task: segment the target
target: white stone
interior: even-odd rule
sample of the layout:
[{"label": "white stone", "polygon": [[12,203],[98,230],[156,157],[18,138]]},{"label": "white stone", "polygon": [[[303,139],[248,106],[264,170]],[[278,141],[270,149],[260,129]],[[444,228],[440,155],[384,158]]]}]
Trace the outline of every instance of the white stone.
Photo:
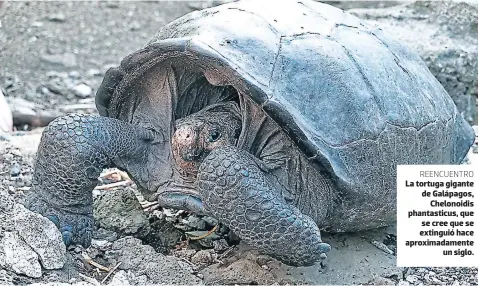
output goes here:
[{"label": "white stone", "polygon": [[88,97],[93,93],[93,89],[89,86],[83,83],[76,85],[72,90],[75,95],[79,97],[84,98]]},{"label": "white stone", "polygon": [[16,230],[23,239],[40,257],[43,266],[47,269],[59,269],[64,266],[66,259],[66,247],[62,239],[61,234],[55,225],[48,219],[36,213],[30,211],[20,204],[14,206],[13,216]]},{"label": "white stone", "polygon": [[114,275],[111,281],[108,285],[115,286],[120,285],[129,286],[130,284],[127,273],[123,270],[120,270]]},{"label": "white stone", "polygon": [[41,266],[38,260],[38,256],[18,235],[13,232],[5,232],[3,237],[0,242],[0,266],[3,268],[10,269],[18,274],[23,274],[30,277],[37,278],[42,276]]}]

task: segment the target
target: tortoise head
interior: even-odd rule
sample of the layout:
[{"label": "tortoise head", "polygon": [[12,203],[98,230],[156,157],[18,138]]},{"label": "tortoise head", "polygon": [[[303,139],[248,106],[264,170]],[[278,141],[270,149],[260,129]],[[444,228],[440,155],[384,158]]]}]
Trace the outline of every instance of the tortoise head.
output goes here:
[{"label": "tortoise head", "polygon": [[196,177],[199,166],[209,153],[216,148],[229,145],[235,145],[240,134],[241,130],[241,117],[238,106],[235,102],[227,102],[212,105],[207,107],[200,111],[189,116],[175,121],[176,129],[172,139],[172,147],[173,157],[177,168],[181,174],[187,177]]}]

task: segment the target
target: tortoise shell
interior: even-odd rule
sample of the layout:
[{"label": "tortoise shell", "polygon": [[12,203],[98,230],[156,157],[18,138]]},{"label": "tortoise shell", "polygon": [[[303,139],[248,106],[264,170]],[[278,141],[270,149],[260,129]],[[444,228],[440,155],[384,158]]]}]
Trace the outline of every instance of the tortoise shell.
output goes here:
[{"label": "tortoise shell", "polygon": [[[372,193],[389,192],[395,190],[396,164],[457,164],[462,161],[474,140],[474,132],[458,111],[452,99],[416,53],[378,28],[366,24],[354,16],[329,5],[307,0],[297,1],[248,1],[244,0],[190,13],[168,24],[140,50],[126,57],[118,68],[109,71],[97,94],[97,105],[100,115],[111,117],[153,128],[162,134],[164,140],[159,143],[154,159],[171,166],[169,141],[174,128],[174,120],[191,114],[210,104],[243,97],[260,107],[297,145],[302,152],[329,173],[339,189]],[[171,177],[172,168],[164,168],[156,179],[158,183]],[[247,111],[243,111],[243,116],[248,117]]]}]

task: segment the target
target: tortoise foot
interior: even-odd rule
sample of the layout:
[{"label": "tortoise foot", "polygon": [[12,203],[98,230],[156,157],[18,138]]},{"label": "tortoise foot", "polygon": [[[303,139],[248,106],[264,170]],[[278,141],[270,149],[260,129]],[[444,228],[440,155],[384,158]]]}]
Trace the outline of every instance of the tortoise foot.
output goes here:
[{"label": "tortoise foot", "polygon": [[56,224],[58,228],[62,235],[63,240],[66,246],[72,245],[79,244],[86,248],[90,246],[93,232],[94,222],[93,216],[88,214],[84,215],[80,214],[71,214],[60,216],[62,219],[59,218],[59,216],[50,214],[50,215],[45,216]]},{"label": "tortoise foot", "polygon": [[211,152],[200,167],[198,177],[198,186],[206,210],[229,227],[243,240],[260,251],[273,257],[289,265],[300,266],[309,266],[325,258],[331,247],[326,243],[322,242],[319,228],[311,218],[303,214],[295,207],[287,203],[269,181],[266,174],[260,167],[257,159],[247,152],[234,147],[221,147]]},{"label": "tortoise foot", "polygon": [[[64,242],[66,246],[79,244],[86,248],[90,246],[94,227],[94,222],[93,215],[87,211],[84,213],[75,213],[65,208],[54,207],[49,203],[34,197],[29,197],[25,204],[29,209],[42,215],[47,218],[55,224],[61,233]],[[77,212],[82,209],[71,209]]]}]

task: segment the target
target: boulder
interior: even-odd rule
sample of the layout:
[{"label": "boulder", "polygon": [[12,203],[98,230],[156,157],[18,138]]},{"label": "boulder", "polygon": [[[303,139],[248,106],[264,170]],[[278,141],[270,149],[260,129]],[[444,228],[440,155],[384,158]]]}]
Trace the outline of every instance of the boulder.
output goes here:
[{"label": "boulder", "polygon": [[66,248],[61,235],[54,223],[41,215],[30,211],[20,204],[14,206],[13,214],[13,218],[15,225],[15,230],[19,235],[38,255],[44,268],[47,269],[59,269],[64,266],[66,258]]},{"label": "boulder", "polygon": [[56,227],[51,221],[40,215],[30,211],[20,204],[16,203],[4,187],[0,185],[0,266],[17,274],[22,274],[34,278],[38,278],[42,276],[42,266],[46,269],[58,269],[63,268],[66,260],[66,248],[60,233]]},{"label": "boulder", "polygon": [[114,231],[123,236],[130,235],[137,237],[144,237],[149,233],[150,229],[148,218],[141,206],[134,192],[128,188],[103,192],[94,202],[94,212],[93,212],[95,221],[100,227],[110,231]]},{"label": "boulder", "polygon": [[202,284],[200,279],[181,266],[179,262],[178,258],[157,253],[151,246],[142,244],[141,240],[130,236],[119,239],[113,243],[110,250],[106,251],[104,256],[110,265],[115,265],[121,262],[119,270],[131,271],[136,276],[146,276],[147,284],[166,284],[170,285],[174,284],[191,285],[195,285]]}]

